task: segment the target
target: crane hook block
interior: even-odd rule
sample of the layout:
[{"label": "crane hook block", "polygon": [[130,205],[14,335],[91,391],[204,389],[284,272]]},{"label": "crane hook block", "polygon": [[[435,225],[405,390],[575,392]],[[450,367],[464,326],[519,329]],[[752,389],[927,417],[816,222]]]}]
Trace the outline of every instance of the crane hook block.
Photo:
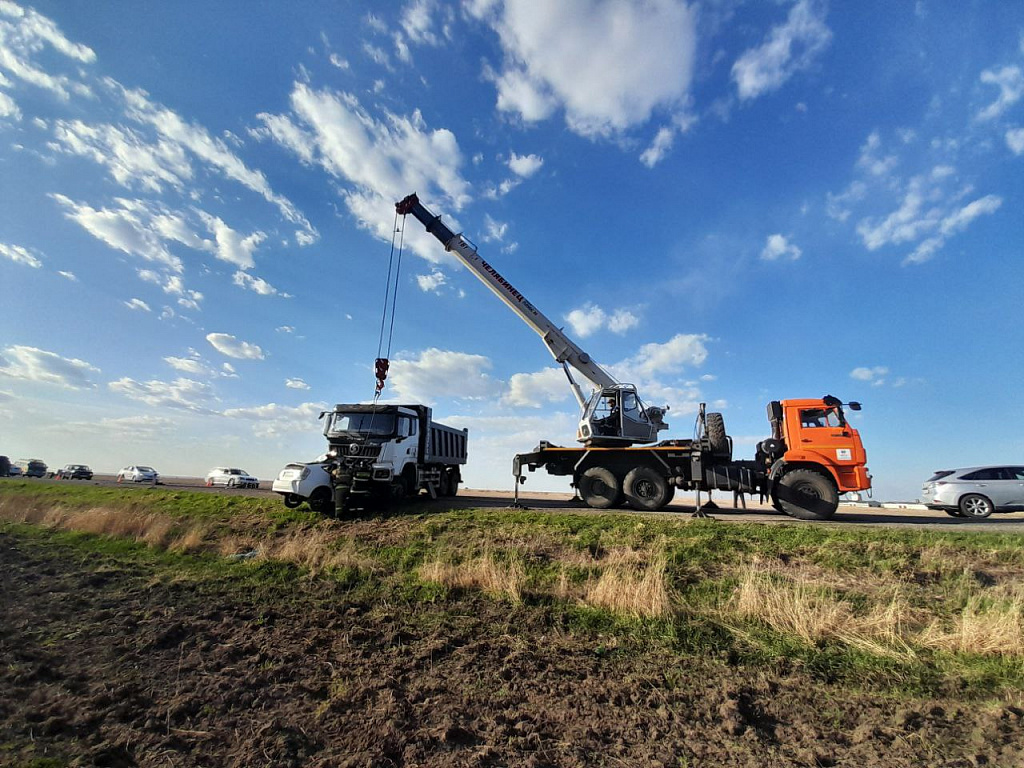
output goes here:
[{"label": "crane hook block", "polygon": [[379,395],[383,390],[387,376],[389,367],[389,360],[386,358],[377,358],[375,361],[375,372],[376,380],[375,392]]}]

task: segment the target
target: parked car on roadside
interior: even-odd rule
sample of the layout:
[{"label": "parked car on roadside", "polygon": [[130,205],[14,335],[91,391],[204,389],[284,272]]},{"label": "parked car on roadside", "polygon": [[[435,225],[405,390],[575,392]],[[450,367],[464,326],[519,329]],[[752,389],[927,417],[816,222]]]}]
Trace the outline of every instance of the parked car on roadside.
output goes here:
[{"label": "parked car on roadside", "polygon": [[87,465],[77,464],[69,464],[57,470],[54,474],[55,479],[68,479],[93,480],[93,471]]},{"label": "parked car on roadside", "polygon": [[20,459],[12,465],[20,468],[22,477],[36,477],[41,478],[46,476],[48,469],[46,463],[39,459]]},{"label": "parked car on roadside", "polygon": [[241,469],[236,468],[216,467],[208,472],[205,479],[207,486],[218,486],[246,488],[259,488],[259,480]]},{"label": "parked car on roadside", "polygon": [[952,516],[979,519],[986,518],[994,512],[1010,512],[1024,510],[1024,465],[997,465],[936,471],[932,477],[927,480],[922,488],[921,501],[930,509],[943,510]]},{"label": "parked car on roadside", "polygon": [[137,465],[132,465],[122,468],[117,475],[117,482],[146,482],[157,483],[159,479],[159,475],[152,467]]},{"label": "parked car on roadside", "polygon": [[12,477],[21,477],[23,473],[22,469],[15,462],[8,467],[7,476]]}]

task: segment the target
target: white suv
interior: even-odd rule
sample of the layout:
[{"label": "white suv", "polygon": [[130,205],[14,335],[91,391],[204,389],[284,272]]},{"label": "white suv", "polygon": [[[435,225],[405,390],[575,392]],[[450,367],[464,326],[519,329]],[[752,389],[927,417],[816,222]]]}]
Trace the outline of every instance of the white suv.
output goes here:
[{"label": "white suv", "polygon": [[207,486],[215,486],[222,485],[226,487],[255,488],[259,488],[259,480],[241,469],[236,468],[216,467],[207,473],[205,480]]},{"label": "white suv", "polygon": [[1024,466],[1018,465],[974,467],[937,471],[922,487],[921,501],[930,509],[942,509],[952,516],[972,518],[986,518],[994,512],[1007,512],[1024,510]]},{"label": "white suv", "polygon": [[153,468],[146,466],[132,465],[122,468],[117,475],[117,482],[149,482],[156,484],[160,478],[158,474]]}]

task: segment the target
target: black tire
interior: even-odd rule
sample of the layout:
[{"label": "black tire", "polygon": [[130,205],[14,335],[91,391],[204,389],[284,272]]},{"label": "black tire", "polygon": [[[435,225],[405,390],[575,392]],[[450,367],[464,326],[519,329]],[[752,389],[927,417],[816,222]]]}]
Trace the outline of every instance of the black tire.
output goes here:
[{"label": "black tire", "polygon": [[956,518],[963,517],[958,509],[944,509],[945,513],[950,516]]},{"label": "black tire", "polygon": [[401,483],[403,487],[404,493],[407,498],[411,498],[417,496],[419,492],[417,485],[417,476],[415,467],[411,465],[407,465],[401,476]]},{"label": "black tire", "polygon": [[707,436],[713,456],[730,456],[728,437],[724,425],[724,418],[721,413],[714,412],[705,414],[706,424]]},{"label": "black tire", "polygon": [[439,474],[439,481],[436,490],[438,497],[446,497],[450,496],[450,487],[451,479],[449,473],[442,467]]},{"label": "black tire", "polygon": [[586,504],[592,508],[607,509],[615,506],[620,503],[622,490],[620,481],[613,472],[603,467],[590,467],[583,472],[579,479],[578,488],[581,496]]},{"label": "black tire", "polygon": [[983,519],[989,517],[994,511],[994,504],[986,497],[979,494],[967,494],[960,499],[959,506],[960,516],[965,518],[978,519]]},{"label": "black tire", "polygon": [[792,517],[805,520],[825,520],[833,517],[838,505],[838,491],[833,481],[816,470],[806,469],[795,469],[785,473],[778,484],[776,495],[783,512]]},{"label": "black tire", "polygon": [[634,508],[650,511],[661,509],[671,497],[670,488],[665,477],[652,468],[645,466],[641,466],[633,469],[626,475],[623,486],[626,501]]},{"label": "black tire", "polygon": [[287,508],[292,509],[296,508],[301,505],[302,499],[298,497],[293,494],[285,494],[283,499],[284,503]]},{"label": "black tire", "polygon": [[449,479],[449,488],[447,496],[452,497],[457,496],[459,489],[460,477],[457,470],[448,470],[447,472]]},{"label": "black tire", "polygon": [[334,503],[333,496],[330,489],[325,486],[320,486],[314,490],[308,500],[308,503],[311,510],[319,514],[330,515],[334,513]]},{"label": "black tire", "polygon": [[227,489],[228,488],[235,488],[236,486],[236,481],[233,479],[229,479],[226,484]]}]

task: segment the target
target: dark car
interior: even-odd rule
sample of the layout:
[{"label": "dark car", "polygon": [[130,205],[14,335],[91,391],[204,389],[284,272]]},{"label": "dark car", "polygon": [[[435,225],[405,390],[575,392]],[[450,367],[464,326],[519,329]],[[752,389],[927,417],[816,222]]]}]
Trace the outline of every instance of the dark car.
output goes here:
[{"label": "dark car", "polygon": [[56,479],[87,480],[93,480],[93,472],[88,466],[79,464],[70,464],[64,466],[55,473]]}]

